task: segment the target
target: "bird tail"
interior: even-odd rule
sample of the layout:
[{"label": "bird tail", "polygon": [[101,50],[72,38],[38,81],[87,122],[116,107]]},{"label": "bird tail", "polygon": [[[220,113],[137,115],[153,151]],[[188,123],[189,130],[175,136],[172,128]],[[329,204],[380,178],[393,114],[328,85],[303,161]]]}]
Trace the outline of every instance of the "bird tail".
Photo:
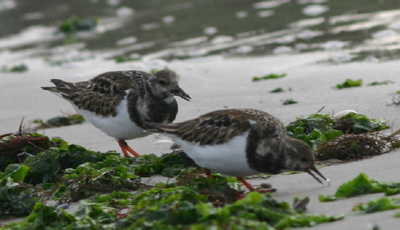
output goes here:
[{"label": "bird tail", "polygon": [[146,132],[160,133],[164,133],[165,132],[161,126],[163,124],[151,122],[144,122],[144,124],[143,125]]},{"label": "bird tail", "polygon": [[182,123],[173,123],[165,124],[150,122],[144,122],[144,128],[146,132],[161,133],[171,134],[175,134],[179,133]]}]

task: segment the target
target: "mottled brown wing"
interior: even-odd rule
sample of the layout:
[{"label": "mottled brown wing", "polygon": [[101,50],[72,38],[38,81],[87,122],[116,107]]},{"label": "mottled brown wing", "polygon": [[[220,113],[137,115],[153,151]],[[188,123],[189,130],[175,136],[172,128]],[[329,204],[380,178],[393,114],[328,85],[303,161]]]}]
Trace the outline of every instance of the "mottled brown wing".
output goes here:
[{"label": "mottled brown wing", "polygon": [[125,97],[126,93],[125,91],[129,89],[134,89],[134,83],[133,85],[134,78],[140,78],[147,74],[139,71],[116,71],[114,72],[109,72],[101,74],[88,81],[83,82],[71,83],[63,82],[63,85],[59,84],[52,80],[56,84],[57,88],[62,94],[63,97],[72,102],[80,109],[87,110],[103,116],[116,116],[116,108],[121,101]]},{"label": "mottled brown wing", "polygon": [[221,111],[216,111],[203,115],[198,118],[179,123],[175,123],[166,125],[159,125],[158,128],[164,132],[176,135],[186,141],[191,142],[197,142],[201,145],[209,145],[226,143],[234,137],[237,136],[250,129],[251,124],[241,111],[231,110],[219,110]]}]

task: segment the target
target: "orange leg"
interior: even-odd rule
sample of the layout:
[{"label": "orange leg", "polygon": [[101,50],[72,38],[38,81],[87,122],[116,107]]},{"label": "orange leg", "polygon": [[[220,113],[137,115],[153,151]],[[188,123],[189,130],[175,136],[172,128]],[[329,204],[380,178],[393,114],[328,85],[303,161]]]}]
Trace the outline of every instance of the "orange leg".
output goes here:
[{"label": "orange leg", "polygon": [[203,170],[205,174],[208,178],[212,178],[213,176],[211,174],[210,170],[205,168],[203,168]]},{"label": "orange leg", "polygon": [[250,191],[256,191],[260,193],[272,192],[276,192],[276,189],[275,188],[261,189],[254,189],[254,187],[247,182],[247,181],[243,179],[245,178],[239,177],[236,178],[245,185],[249,190]]},{"label": "orange leg", "polygon": [[141,155],[139,154],[127,145],[127,143],[123,140],[119,140],[117,141],[120,146],[123,153],[125,157],[130,158],[132,157],[128,154],[130,153],[137,157]]},{"label": "orange leg", "polygon": [[[265,189],[256,189],[250,184],[242,177],[236,177],[250,192],[252,191],[256,191],[260,193],[273,192],[277,191],[273,188]],[[212,177],[211,173],[209,169],[203,168],[203,170],[207,177],[211,178]],[[240,199],[243,198],[242,196]]]},{"label": "orange leg", "polygon": [[248,191],[255,191],[254,187],[245,180],[243,180],[245,179],[241,177],[237,177],[238,180],[250,190]]}]

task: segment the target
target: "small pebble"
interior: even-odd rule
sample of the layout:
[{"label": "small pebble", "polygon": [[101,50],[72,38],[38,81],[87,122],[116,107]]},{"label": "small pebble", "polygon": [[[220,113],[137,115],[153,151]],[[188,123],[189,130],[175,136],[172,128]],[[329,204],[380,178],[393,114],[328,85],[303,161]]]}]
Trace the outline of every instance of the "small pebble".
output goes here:
[{"label": "small pebble", "polygon": [[272,188],[272,185],[269,183],[262,183],[261,182],[260,187],[264,189]]},{"label": "small pebble", "polygon": [[65,204],[58,205],[56,208],[56,210],[58,210],[62,208],[63,210],[64,208],[64,210],[69,208],[69,204],[67,203],[63,203]]},{"label": "small pebble", "polygon": [[330,179],[327,179],[326,182],[327,182],[327,186],[330,186]]}]

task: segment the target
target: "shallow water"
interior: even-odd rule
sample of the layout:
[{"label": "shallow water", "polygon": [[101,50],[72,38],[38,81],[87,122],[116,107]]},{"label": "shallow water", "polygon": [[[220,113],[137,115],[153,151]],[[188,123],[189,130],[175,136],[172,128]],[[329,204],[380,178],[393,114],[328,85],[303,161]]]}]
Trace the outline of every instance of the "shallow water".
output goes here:
[{"label": "shallow water", "polygon": [[[167,1],[159,0],[124,1],[120,0],[92,0],[88,1],[70,0],[44,0],[40,1],[24,0],[1,0],[0,5],[0,50],[20,51],[35,48],[37,55],[42,55],[54,47],[70,44],[79,44],[79,50],[107,52],[111,57],[122,56],[133,59],[144,57],[169,59],[195,57],[217,54],[229,56],[246,55],[265,55],[302,52],[317,50],[350,50],[332,61],[343,62],[362,59],[373,61],[381,59],[396,58],[400,47],[400,1],[392,0],[281,0],[260,1],[224,0],[171,0]],[[93,30],[68,35],[58,32],[57,28],[61,21],[74,15],[83,18],[99,17],[99,25]]]}]

